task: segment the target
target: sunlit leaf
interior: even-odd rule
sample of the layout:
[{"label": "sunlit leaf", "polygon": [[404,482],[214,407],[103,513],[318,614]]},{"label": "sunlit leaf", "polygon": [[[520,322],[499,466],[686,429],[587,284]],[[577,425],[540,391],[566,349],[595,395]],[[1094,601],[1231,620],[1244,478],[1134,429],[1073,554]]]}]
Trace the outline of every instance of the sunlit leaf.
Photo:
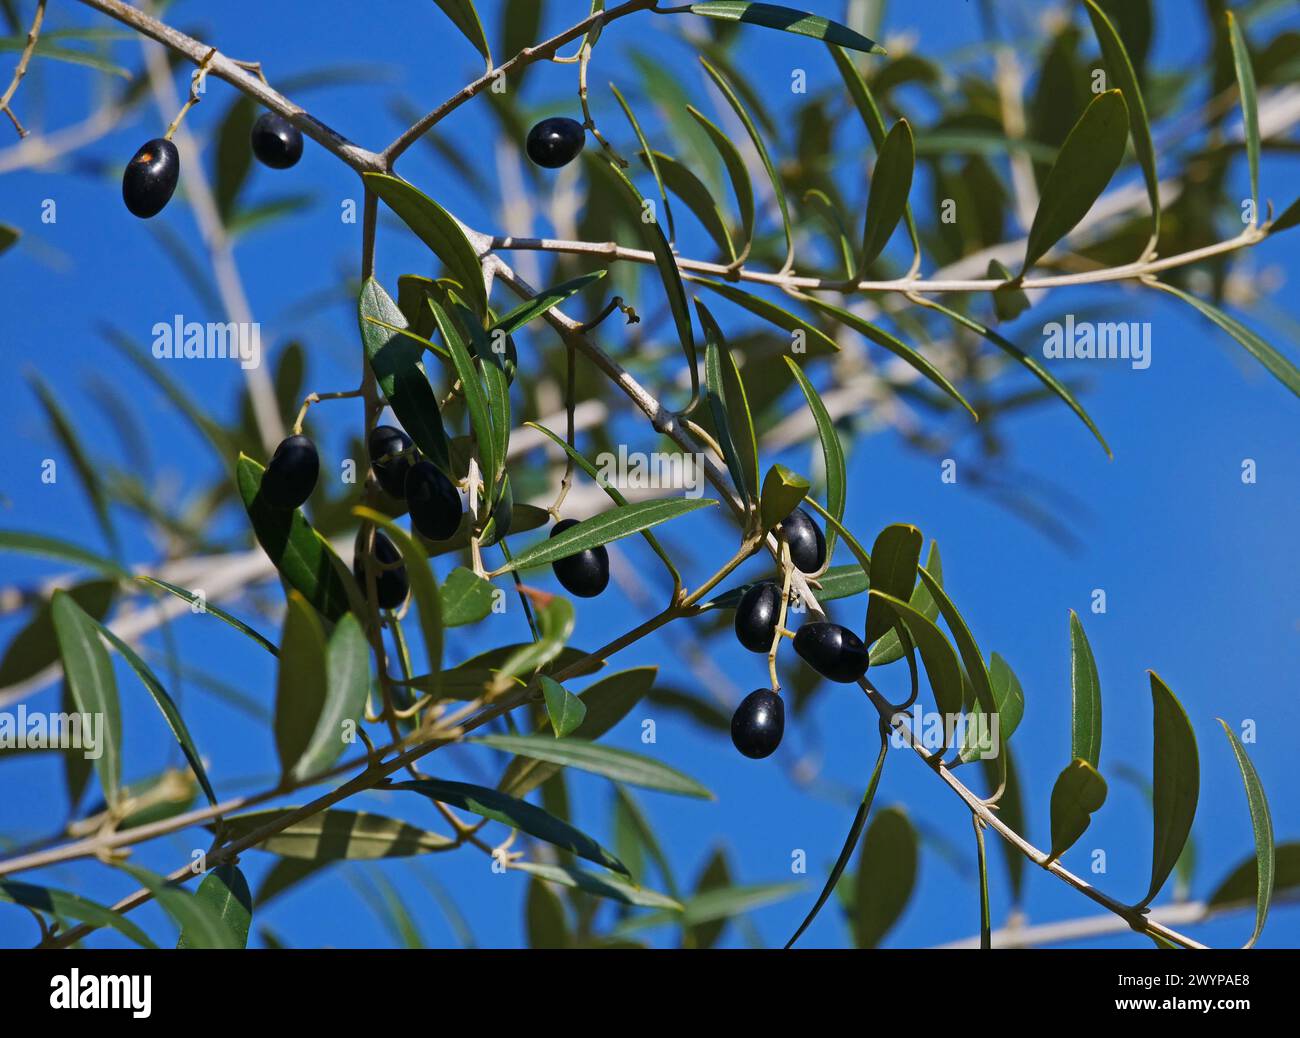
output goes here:
[{"label": "sunlit leaf", "polygon": [[488,43],[473,0],[434,0],[440,8],[481,55],[490,69],[493,63]]},{"label": "sunlit leaf", "polygon": [[1147,893],[1137,907],[1145,907],[1155,898],[1181,855],[1189,837],[1196,811],[1199,792],[1199,759],[1194,733],[1184,708],[1169,687],[1152,671],[1150,677],[1154,716],[1153,722],[1154,734],[1152,800],[1154,822],[1151,882]]},{"label": "sunlit leaf", "polygon": [[880,256],[907,207],[915,161],[915,149],[911,127],[906,119],[900,119],[890,131],[880,149],[879,157],[871,179],[863,237],[862,249],[859,255],[859,268],[864,270]]},{"label": "sunlit leaf", "polygon": [[1092,815],[1104,804],[1107,793],[1106,782],[1087,760],[1075,759],[1058,775],[1051,796],[1051,852],[1048,860],[1056,860],[1077,841],[1088,827]]},{"label": "sunlit leaf", "polygon": [[675,911],[682,911],[682,904],[666,895],[631,884],[615,875],[601,874],[571,866],[536,863],[520,861],[511,864],[510,869],[526,872],[534,877],[627,905]]},{"label": "sunlit leaf", "polygon": [[1274,890],[1276,867],[1276,854],[1273,824],[1269,807],[1258,773],[1236,734],[1225,721],[1219,719],[1232,748],[1235,759],[1241,772],[1250,812],[1256,852],[1256,914],[1254,930],[1245,947],[1250,948],[1255,944],[1261,934],[1266,921]]},{"label": "sunlit leaf", "polygon": [[1235,72],[1240,96],[1249,169],[1251,197],[1256,212],[1251,224],[1258,223],[1259,189],[1260,132],[1256,82],[1248,45],[1240,23],[1235,13],[1231,10],[1226,13]]},{"label": "sunlit leaf", "polygon": [[193,611],[214,616],[245,635],[274,655],[278,655],[278,648],[261,634],[228,612],[193,592],[155,577],[141,575],[134,578],[146,586],[158,588],[198,607]]},{"label": "sunlit leaf", "polygon": [[[246,947],[253,909],[252,899],[246,880],[236,865],[223,863],[207,873],[195,892],[195,899],[204,903],[229,932],[232,946],[238,948]],[[177,948],[204,947],[202,936],[197,937],[189,927],[182,926]]]},{"label": "sunlit leaf", "polygon": [[543,676],[540,682],[544,697],[547,713],[555,738],[559,739],[571,734],[579,727],[585,718],[587,710],[580,697],[576,696],[548,676]]},{"label": "sunlit leaf", "polygon": [[142,947],[151,948],[157,947],[136,924],[118,912],[74,893],[7,879],[0,879],[0,901],[24,906],[57,918],[70,919],[96,927],[110,927]]},{"label": "sunlit leaf", "polygon": [[[909,600],[916,582],[923,537],[917,528],[909,524],[892,524],[882,530],[876,539],[871,554],[870,584],[872,590],[905,601]],[[873,598],[868,605],[864,641],[869,646],[893,627],[894,619],[887,605]]]},{"label": "sunlit leaf", "polygon": [[1096,96],[1070,132],[1061,148],[1042,188],[1039,204],[1029,234],[1025,259],[1021,269],[1021,277],[1081,221],[1107,186],[1122,160],[1128,135],[1129,116],[1122,93],[1116,88]]},{"label": "sunlit leaf", "polygon": [[1072,707],[1071,714],[1071,756],[1086,761],[1095,769],[1099,763],[1102,730],[1101,726],[1102,706],[1098,672],[1090,645],[1077,614],[1071,609],[1070,614]]},{"label": "sunlit leaf", "polygon": [[277,677],[274,733],[279,760],[283,775],[298,777],[296,766],[311,740],[322,712],[327,686],[326,639],[318,616],[301,594],[291,590],[288,595]]},{"label": "sunlit leaf", "polygon": [[[93,748],[98,755],[92,760],[106,800],[111,809],[117,809],[121,796],[121,764],[122,718],[112,663],[101,639],[97,622],[87,615],[70,595],[58,589],[51,599],[51,614],[68,690],[79,714],[86,715],[95,722],[92,728],[100,744]],[[91,748],[87,742],[81,752],[88,754]]]}]

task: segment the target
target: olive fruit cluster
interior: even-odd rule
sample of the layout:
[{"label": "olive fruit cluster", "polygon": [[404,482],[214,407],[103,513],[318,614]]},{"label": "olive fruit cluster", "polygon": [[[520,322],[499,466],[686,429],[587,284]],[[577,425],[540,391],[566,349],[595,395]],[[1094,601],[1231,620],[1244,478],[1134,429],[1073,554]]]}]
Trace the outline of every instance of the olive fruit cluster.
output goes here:
[{"label": "olive fruit cluster", "polygon": [[[168,204],[178,184],[180,169],[180,156],[176,146],[167,136],[148,141],[137,150],[124,171],[122,189],[124,203],[132,214],[143,219],[154,217]],[[257,159],[270,168],[287,169],[298,163],[303,151],[302,132],[286,118],[274,112],[266,111],[255,121],[250,134],[250,146]]]},{"label": "olive fruit cluster", "polygon": [[[380,486],[390,496],[407,504],[413,530],[428,540],[443,541],[452,537],[460,526],[464,508],[453,481],[432,463],[419,457],[411,439],[403,431],[391,426],[376,426],[369,436],[367,446],[371,467]],[[280,442],[262,477],[261,498],[273,508],[287,510],[298,508],[306,502],[315,488],[319,474],[319,455],[311,438],[297,433]],[[375,532],[373,556],[376,563],[378,604],[385,609],[397,608],[405,599],[410,586],[398,550],[381,530]],[[360,555],[354,562],[354,574],[364,587],[365,572]]]},{"label": "olive fruit cluster", "polygon": [[[852,630],[828,621],[805,622],[794,635],[794,651],[820,675],[837,682],[852,683],[864,676],[869,664],[868,648]],[[784,706],[779,694],[769,689],[759,689],[746,696],[733,715],[731,726],[732,742],[744,756],[756,759],[767,757],[779,746],[784,730]],[[734,623],[737,640],[751,652],[769,653],[776,641],[781,602],[782,588],[771,580],[750,585],[737,604]],[[826,545],[822,530],[806,511],[799,507],[778,525],[789,547],[791,563],[803,573],[816,573],[826,564]]]}]

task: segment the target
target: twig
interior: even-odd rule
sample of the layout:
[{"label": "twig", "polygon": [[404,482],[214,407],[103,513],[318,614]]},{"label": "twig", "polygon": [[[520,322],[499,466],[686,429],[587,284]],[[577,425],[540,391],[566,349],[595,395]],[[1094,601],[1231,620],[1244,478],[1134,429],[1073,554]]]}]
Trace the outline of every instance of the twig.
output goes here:
[{"label": "twig", "polygon": [[29,134],[12,109],[11,103],[25,74],[39,38],[46,7],[46,0],[37,0],[37,6],[24,48],[21,54],[10,84],[0,98],[0,109],[8,115],[20,138],[26,138]]}]

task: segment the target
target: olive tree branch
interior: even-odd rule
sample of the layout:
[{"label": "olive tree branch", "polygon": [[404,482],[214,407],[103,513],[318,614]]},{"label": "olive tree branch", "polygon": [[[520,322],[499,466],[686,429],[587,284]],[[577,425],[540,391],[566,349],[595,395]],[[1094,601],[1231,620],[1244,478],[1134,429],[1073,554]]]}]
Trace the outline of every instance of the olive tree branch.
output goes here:
[{"label": "olive tree branch", "polygon": [[[842,280],[733,267],[724,264],[674,257],[679,270],[774,286],[784,290],[832,291],[844,294],[882,292],[930,294],[977,292],[993,292],[1007,283],[1002,279],[955,279],[908,277],[884,280]],[[1027,291],[1112,282],[1139,281],[1163,271],[1182,267],[1257,244],[1269,235],[1266,227],[1249,227],[1236,237],[1176,255],[1082,272],[1027,278],[1018,286]],[[652,251],[621,246],[615,242],[597,242],[504,236],[492,236],[489,247],[494,250],[521,250],[596,256],[611,262],[624,261],[652,265],[657,261]]]},{"label": "olive tree branch", "polygon": [[11,103],[25,74],[38,42],[46,7],[46,0],[37,0],[37,5],[24,48],[21,54],[10,83],[0,98],[0,108],[10,119],[20,138],[28,137],[28,133],[11,107]]}]

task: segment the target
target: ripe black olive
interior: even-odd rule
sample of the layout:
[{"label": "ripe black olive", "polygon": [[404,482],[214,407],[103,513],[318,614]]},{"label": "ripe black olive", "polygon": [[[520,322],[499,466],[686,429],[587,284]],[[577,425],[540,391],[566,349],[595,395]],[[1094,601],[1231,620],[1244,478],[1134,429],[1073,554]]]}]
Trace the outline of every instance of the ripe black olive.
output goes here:
[{"label": "ripe black olive", "polygon": [[151,218],[165,208],[176,188],[180,172],[178,150],[172,142],[164,138],[156,138],[143,144],[132,158],[124,171],[122,187],[123,199],[129,211],[138,218]]},{"label": "ripe black olive", "polygon": [[738,639],[743,646],[751,651],[765,653],[770,651],[780,610],[780,588],[770,580],[752,585],[741,598],[735,613],[735,631]]},{"label": "ripe black olive", "polygon": [[375,426],[368,439],[368,450],[373,470],[380,485],[391,497],[404,499],[406,477],[415,462],[412,440],[401,430],[391,426]]},{"label": "ripe black olive", "polygon": [[789,545],[792,564],[800,571],[806,573],[814,573],[819,571],[825,563],[826,553],[825,539],[822,530],[805,509],[797,508],[779,525]]},{"label": "ripe black olive", "polygon": [[796,633],[793,641],[796,653],[824,677],[837,682],[852,683],[864,675],[869,663],[868,649],[857,635],[841,625],[824,621],[816,621],[803,624]]},{"label": "ripe black olive", "polygon": [[309,497],[316,485],[319,473],[319,460],[317,450],[311,439],[300,434],[288,437],[280,443],[269,462],[262,478],[261,493],[264,499],[276,508],[293,509],[302,505]]},{"label": "ripe black olive", "polygon": [[759,689],[746,696],[734,713],[731,724],[731,734],[733,743],[742,754],[752,759],[760,759],[771,755],[780,744],[784,729],[784,705],[780,696],[769,689]]},{"label": "ripe black olive", "polygon": [[410,467],[406,475],[405,494],[413,527],[423,536],[431,540],[439,541],[451,538],[459,527],[463,512],[460,496],[451,480],[429,461],[421,461]]},{"label": "ripe black olive", "polygon": [[570,163],[581,151],[585,142],[585,131],[582,125],[573,119],[565,117],[554,117],[542,120],[531,129],[527,137],[526,150],[531,160],[536,164],[545,168],[558,168]]},{"label": "ripe black olive", "polygon": [[[586,598],[597,596],[607,587],[609,579],[609,559],[606,547],[602,545],[589,548],[554,562],[552,566],[555,575],[563,587],[573,595]],[[577,524],[577,520],[569,518],[556,523],[549,535],[553,537]]]},{"label": "ripe black olive", "polygon": [[[383,568],[374,565],[377,603],[381,609],[397,609],[405,601],[409,590],[409,582],[405,567]],[[402,557],[398,549],[382,531],[376,530],[374,534],[373,559],[383,565],[400,562]],[[354,560],[353,573],[364,595],[368,593],[363,556],[358,554]]]},{"label": "ripe black olive", "polygon": [[255,121],[250,134],[250,142],[254,155],[266,166],[277,169],[290,168],[298,162],[303,152],[303,137],[301,131],[287,119],[275,112],[266,111]]}]

